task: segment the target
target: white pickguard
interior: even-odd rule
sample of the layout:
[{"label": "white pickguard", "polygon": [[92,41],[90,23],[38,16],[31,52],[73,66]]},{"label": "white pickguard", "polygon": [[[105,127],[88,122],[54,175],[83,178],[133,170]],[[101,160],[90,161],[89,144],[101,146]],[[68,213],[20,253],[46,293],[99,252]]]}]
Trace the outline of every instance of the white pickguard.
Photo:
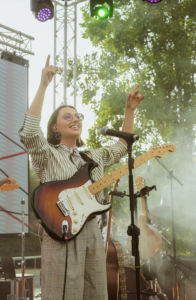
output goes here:
[{"label": "white pickguard", "polygon": [[[96,196],[91,194],[88,188],[88,186],[92,184],[91,180],[88,180],[85,184],[77,188],[70,189],[64,190],[60,193],[58,197],[60,201],[64,203],[65,207],[68,209],[67,213],[70,217],[72,221],[72,225],[71,232],[73,234],[77,234],[78,232],[84,224],[86,220],[91,214],[99,212],[101,215],[101,212],[106,210],[110,208],[112,204],[105,205],[99,204],[96,199],[95,197]],[[66,214],[62,212],[64,215]]]}]

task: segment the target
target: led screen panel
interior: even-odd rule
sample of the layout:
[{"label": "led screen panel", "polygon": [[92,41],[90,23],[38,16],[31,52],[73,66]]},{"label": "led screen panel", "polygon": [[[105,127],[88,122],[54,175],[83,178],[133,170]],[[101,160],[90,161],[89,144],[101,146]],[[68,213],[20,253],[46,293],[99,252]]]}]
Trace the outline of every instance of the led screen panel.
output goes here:
[{"label": "led screen panel", "polygon": [[5,173],[10,176],[15,178],[21,189],[15,189],[12,191],[6,191],[0,192],[0,234],[6,235],[7,234],[16,234],[21,233],[22,230],[21,201],[24,197],[25,201],[25,233],[29,232],[28,225],[29,221],[28,217],[29,209],[29,200],[28,196],[29,192],[29,179],[28,156],[25,152],[24,146],[21,143],[19,138],[18,131],[21,127],[23,123],[24,115],[27,111],[28,99],[28,67],[12,62],[6,60],[0,59],[0,132],[4,134],[0,134],[0,180],[6,178]]}]

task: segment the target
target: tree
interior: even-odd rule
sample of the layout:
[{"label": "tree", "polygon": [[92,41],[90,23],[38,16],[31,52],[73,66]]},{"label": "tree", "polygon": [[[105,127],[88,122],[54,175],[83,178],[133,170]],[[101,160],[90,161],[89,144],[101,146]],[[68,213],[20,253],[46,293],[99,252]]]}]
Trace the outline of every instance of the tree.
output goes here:
[{"label": "tree", "polygon": [[[193,196],[194,192],[195,166],[195,112],[196,103],[195,86],[195,62],[196,54],[195,50],[196,38],[196,4],[194,0],[165,0],[157,5],[150,5],[146,2],[135,0],[114,0],[114,14],[112,19],[98,21],[89,17],[88,4],[82,8],[84,22],[80,25],[84,28],[83,37],[90,39],[93,45],[99,47],[99,51],[80,59],[80,64],[78,80],[80,93],[84,104],[90,104],[97,118],[93,128],[89,130],[89,136],[86,146],[98,148],[105,143],[110,143],[110,138],[101,137],[99,129],[107,125],[111,128],[118,130],[122,126],[126,96],[137,83],[141,83],[141,93],[146,95],[145,99],[136,111],[136,116],[134,132],[140,136],[140,141],[134,144],[134,154],[137,156],[146,150],[149,143],[155,143],[171,140],[177,147],[175,154],[165,156],[162,160],[176,173],[185,184],[183,189],[175,185],[175,204],[177,208],[176,219],[178,246],[178,252],[187,254],[189,250],[195,252],[193,244],[195,206]],[[166,179],[166,174],[157,163],[153,161],[151,175],[147,174],[145,166],[135,171],[145,175],[152,184],[157,183],[160,188],[155,196],[151,196],[150,205],[153,201],[155,207],[157,203],[157,197],[165,196],[166,204],[170,204],[169,183]],[[167,228],[171,238],[171,219],[168,219]],[[118,213],[121,208],[117,201],[115,208]],[[119,214],[119,222],[123,223],[123,214]],[[69,71],[69,82],[72,82],[72,73]]]},{"label": "tree", "polygon": [[[146,99],[138,109],[136,132],[144,129],[143,138],[150,134],[149,141],[156,139],[162,140],[172,139],[179,144],[179,138],[176,132],[177,127],[186,142],[189,157],[191,157],[194,148],[193,139],[195,135],[194,126],[194,115],[192,111],[196,106],[195,91],[195,46],[196,41],[195,34],[196,23],[195,19],[196,5],[194,0],[178,0],[170,1],[166,0],[159,5],[149,5],[141,1],[118,1],[114,2],[115,6],[114,17],[110,19],[99,21],[89,17],[88,4],[82,8],[84,21],[81,25],[84,30],[83,37],[91,40],[93,45],[101,48],[101,54],[96,53],[84,56],[83,68],[80,60],[79,68],[79,84],[84,104],[90,104],[98,118],[90,133],[87,143],[91,147],[99,145],[102,141],[100,136],[96,129],[108,124],[116,129],[122,126],[122,117],[124,113],[124,105],[127,94],[136,83],[141,82],[141,92],[146,95]],[[154,135],[150,133],[152,127],[156,131]],[[73,73],[69,72],[69,83]]]}]

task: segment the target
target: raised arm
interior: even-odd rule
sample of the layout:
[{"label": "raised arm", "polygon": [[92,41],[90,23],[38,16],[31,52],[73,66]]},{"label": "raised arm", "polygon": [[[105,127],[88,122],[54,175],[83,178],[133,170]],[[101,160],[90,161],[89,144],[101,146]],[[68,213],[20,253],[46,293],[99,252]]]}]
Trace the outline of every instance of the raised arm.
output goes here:
[{"label": "raised arm", "polygon": [[40,85],[37,92],[35,97],[28,111],[28,114],[36,116],[41,116],[42,109],[44,100],[44,98],[47,87],[52,80],[57,71],[58,67],[55,67],[51,65],[49,65],[50,59],[50,55],[48,55],[44,69],[42,69],[42,73]]},{"label": "raised arm", "polygon": [[[128,96],[126,103],[125,116],[123,125],[122,130],[124,132],[133,133],[134,119],[134,111],[142,100],[146,97],[145,96],[137,95],[139,92],[138,87],[139,89],[140,85],[139,83]],[[125,144],[125,145],[127,144],[125,140],[120,138],[119,140]]]},{"label": "raised arm", "polygon": [[40,85],[36,95],[31,105],[27,114],[25,114],[24,119],[23,125],[19,131],[20,140],[23,144],[30,155],[32,159],[32,163],[35,167],[40,169],[44,169],[48,161],[49,153],[49,144],[45,138],[40,126],[42,108],[46,89],[49,84],[52,80],[58,68],[53,66],[49,65],[50,56],[48,55],[46,62],[45,67],[42,71],[42,73]]}]

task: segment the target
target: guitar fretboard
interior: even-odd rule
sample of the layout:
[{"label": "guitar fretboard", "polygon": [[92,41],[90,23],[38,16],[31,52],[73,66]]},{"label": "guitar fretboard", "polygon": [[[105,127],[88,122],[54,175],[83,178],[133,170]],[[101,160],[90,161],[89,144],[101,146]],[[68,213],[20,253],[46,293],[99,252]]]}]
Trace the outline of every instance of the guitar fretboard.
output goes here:
[{"label": "guitar fretboard", "polygon": [[[87,187],[94,196],[96,194],[108,186],[113,183],[118,179],[122,178],[124,176],[129,173],[128,166],[128,164],[125,165],[121,167],[97,181],[89,186]],[[144,154],[140,156],[134,160],[134,168],[132,169],[135,169],[143,164],[149,160],[154,157],[150,151],[149,151]]]}]

